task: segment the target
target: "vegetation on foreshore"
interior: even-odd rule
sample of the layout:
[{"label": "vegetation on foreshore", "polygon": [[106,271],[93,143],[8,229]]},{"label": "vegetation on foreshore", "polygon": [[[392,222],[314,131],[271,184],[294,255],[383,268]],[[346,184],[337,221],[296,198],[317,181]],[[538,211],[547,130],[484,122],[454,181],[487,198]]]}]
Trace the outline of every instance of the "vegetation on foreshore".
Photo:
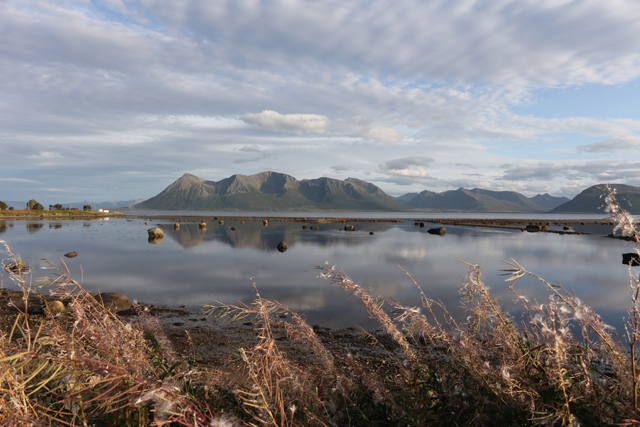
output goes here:
[{"label": "vegetation on foreshore", "polygon": [[[327,346],[301,316],[278,302],[263,300],[256,289],[257,300],[250,304],[212,304],[204,307],[208,314],[231,320],[252,319],[258,343],[234,350],[236,357],[216,366],[204,366],[177,354],[156,320],[141,308],[135,321],[124,320],[106,309],[70,277],[64,263],[59,267],[48,264],[52,278],[31,283],[23,275],[11,274],[11,279],[21,286],[25,295],[48,286],[52,294],[71,301],[65,311],[50,306],[46,318],[33,319],[23,305],[10,331],[0,337],[0,425],[159,425],[220,426],[239,425],[299,426],[496,425],[637,425],[640,412],[638,406],[640,326],[640,279],[630,270],[628,315],[624,337],[618,339],[600,317],[569,291],[549,283],[511,259],[504,272],[511,289],[522,305],[524,317],[517,321],[503,311],[481,279],[479,265],[469,263],[469,273],[460,291],[468,317],[463,323],[451,317],[441,303],[429,299],[416,283],[416,291],[422,296],[422,307],[405,307],[391,298],[374,298],[336,266],[319,266],[320,276],[359,299],[386,334],[365,334],[380,351],[378,359],[365,361],[357,355]],[[632,219],[619,206],[611,189],[605,201],[618,233],[630,236],[640,248],[640,235]],[[549,290],[550,298],[542,303],[530,301],[519,295],[517,281],[524,276],[532,277]],[[288,346],[276,337],[275,330],[286,330]],[[17,261],[6,243],[2,242],[12,263]]]},{"label": "vegetation on foreshore", "polygon": [[43,217],[48,219],[56,217],[57,218],[82,217],[84,218],[89,217],[101,217],[123,215],[118,212],[101,212],[95,211],[73,210],[33,210],[25,209],[23,210],[0,210],[0,218],[11,218],[15,217],[20,218],[29,218],[27,217],[39,218]]}]

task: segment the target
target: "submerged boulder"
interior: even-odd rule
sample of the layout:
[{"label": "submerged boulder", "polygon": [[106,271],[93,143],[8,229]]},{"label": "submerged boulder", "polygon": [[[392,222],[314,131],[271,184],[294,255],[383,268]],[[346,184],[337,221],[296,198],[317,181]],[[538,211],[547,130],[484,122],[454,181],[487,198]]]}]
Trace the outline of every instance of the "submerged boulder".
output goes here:
[{"label": "submerged boulder", "polygon": [[76,252],[70,252],[63,255],[68,258],[73,258],[78,256],[78,253]]},{"label": "submerged boulder", "polygon": [[637,253],[626,253],[622,254],[622,263],[626,265],[635,266],[640,266],[640,255]]},{"label": "submerged boulder", "polygon": [[427,231],[430,234],[443,236],[446,235],[446,228],[444,227],[439,227],[435,228],[432,228]]},{"label": "submerged boulder", "polygon": [[203,221],[199,223],[199,229],[204,229],[202,230],[206,229],[207,225],[206,222]]},{"label": "submerged boulder", "polygon": [[11,261],[4,265],[4,268],[7,272],[15,274],[21,274],[28,271],[29,267],[27,267],[24,261]]},{"label": "submerged boulder", "polygon": [[278,251],[282,253],[286,252],[286,251],[288,248],[288,246],[286,242],[285,241],[281,241],[277,246]]},{"label": "submerged boulder", "polygon": [[164,237],[164,233],[161,229],[156,227],[151,227],[153,228],[147,229],[150,240],[152,238],[162,238]]},{"label": "submerged boulder", "polygon": [[347,231],[354,231],[356,230],[354,226],[349,224],[347,224],[346,226],[345,224],[344,230]]}]

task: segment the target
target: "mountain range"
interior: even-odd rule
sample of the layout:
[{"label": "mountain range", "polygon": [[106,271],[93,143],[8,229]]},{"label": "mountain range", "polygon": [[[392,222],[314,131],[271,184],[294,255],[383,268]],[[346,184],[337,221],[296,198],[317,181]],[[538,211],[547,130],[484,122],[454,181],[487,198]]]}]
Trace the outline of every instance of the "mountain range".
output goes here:
[{"label": "mountain range", "polygon": [[408,208],[435,211],[460,212],[545,212],[568,201],[568,198],[551,196],[547,194],[534,196],[533,198],[528,198],[520,193],[508,191],[494,191],[476,188],[471,190],[460,188],[460,189],[437,193],[426,190],[420,193],[408,193],[395,199]]},{"label": "mountain range", "polygon": [[546,212],[570,200],[546,194],[528,198],[518,192],[495,191],[480,189],[467,190],[462,188],[441,193],[426,191],[419,193],[409,193],[399,197],[390,197],[378,187],[368,182],[353,178],[342,180],[327,178],[298,180],[292,176],[275,172],[264,172],[253,175],[235,175],[219,181],[209,181],[191,174],[185,174],[156,196],[131,207],[131,209],[172,210],[224,210],[263,211],[314,211],[323,210],[346,211],[401,211],[416,210],[462,212]]},{"label": "mountain range", "polygon": [[[397,212],[410,211],[443,212],[512,213],[605,214],[601,207],[604,203],[604,183],[589,187],[572,199],[544,194],[528,197],[514,191],[496,191],[484,189],[458,189],[437,193],[426,190],[419,193],[414,192],[395,197],[390,196],[372,183],[353,178],[343,180],[324,178],[298,180],[290,175],[268,171],[252,175],[233,175],[219,181],[211,181],[186,173],[156,196],[147,200],[136,199],[101,202],[88,201],[63,204],[64,207],[81,208],[85,205],[90,205],[95,209],[99,208],[145,210],[207,210],[230,211],[386,211]],[[630,214],[640,214],[640,188],[623,184],[611,184],[620,205]],[[5,201],[8,205],[21,209],[27,202]]]},{"label": "mountain range", "polygon": [[156,196],[130,207],[134,209],[181,210],[232,210],[255,211],[314,211],[323,210],[346,211],[404,211],[408,209],[402,205],[371,183],[353,178],[342,180],[323,178],[300,181],[289,175],[273,172],[263,172],[249,176],[237,174],[220,181],[208,181],[190,174],[185,174]]}]

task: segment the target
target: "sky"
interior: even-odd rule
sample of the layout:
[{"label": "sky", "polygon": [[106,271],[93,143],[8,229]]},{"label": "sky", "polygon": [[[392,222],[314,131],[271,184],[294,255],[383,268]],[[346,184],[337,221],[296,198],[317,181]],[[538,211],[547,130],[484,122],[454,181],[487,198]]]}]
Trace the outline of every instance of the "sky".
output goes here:
[{"label": "sky", "polygon": [[131,0],[0,0],[0,151],[0,200],[37,200],[43,204],[152,198],[186,172],[214,182],[232,175],[276,171],[301,179],[352,177],[368,181],[394,196],[426,190],[438,192],[464,187],[516,191],[530,197],[540,193],[572,197],[591,185],[608,182],[640,185],[640,2],[623,0],[235,0]]}]

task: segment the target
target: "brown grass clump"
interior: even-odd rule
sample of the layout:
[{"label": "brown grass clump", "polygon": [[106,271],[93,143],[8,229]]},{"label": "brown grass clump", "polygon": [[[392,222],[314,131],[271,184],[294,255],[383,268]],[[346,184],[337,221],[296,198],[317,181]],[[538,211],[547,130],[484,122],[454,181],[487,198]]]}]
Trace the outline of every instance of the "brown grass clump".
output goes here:
[{"label": "brown grass clump", "polygon": [[[17,316],[11,332],[0,337],[0,425],[138,425],[174,423],[189,425],[211,425],[212,420],[205,407],[197,404],[189,394],[192,372],[177,359],[168,340],[162,333],[155,320],[141,310],[138,323],[126,323],[93,297],[77,282],[70,277],[66,266],[62,260],[60,268],[49,264],[45,268],[52,270],[55,276],[32,285],[21,275],[11,273],[11,279],[21,285],[26,303],[29,294],[40,291],[43,286],[52,288],[51,294],[69,301],[67,314],[56,313],[48,309],[46,318],[40,319],[29,316],[27,305]],[[11,258],[16,261],[7,243],[0,239]]]}]

